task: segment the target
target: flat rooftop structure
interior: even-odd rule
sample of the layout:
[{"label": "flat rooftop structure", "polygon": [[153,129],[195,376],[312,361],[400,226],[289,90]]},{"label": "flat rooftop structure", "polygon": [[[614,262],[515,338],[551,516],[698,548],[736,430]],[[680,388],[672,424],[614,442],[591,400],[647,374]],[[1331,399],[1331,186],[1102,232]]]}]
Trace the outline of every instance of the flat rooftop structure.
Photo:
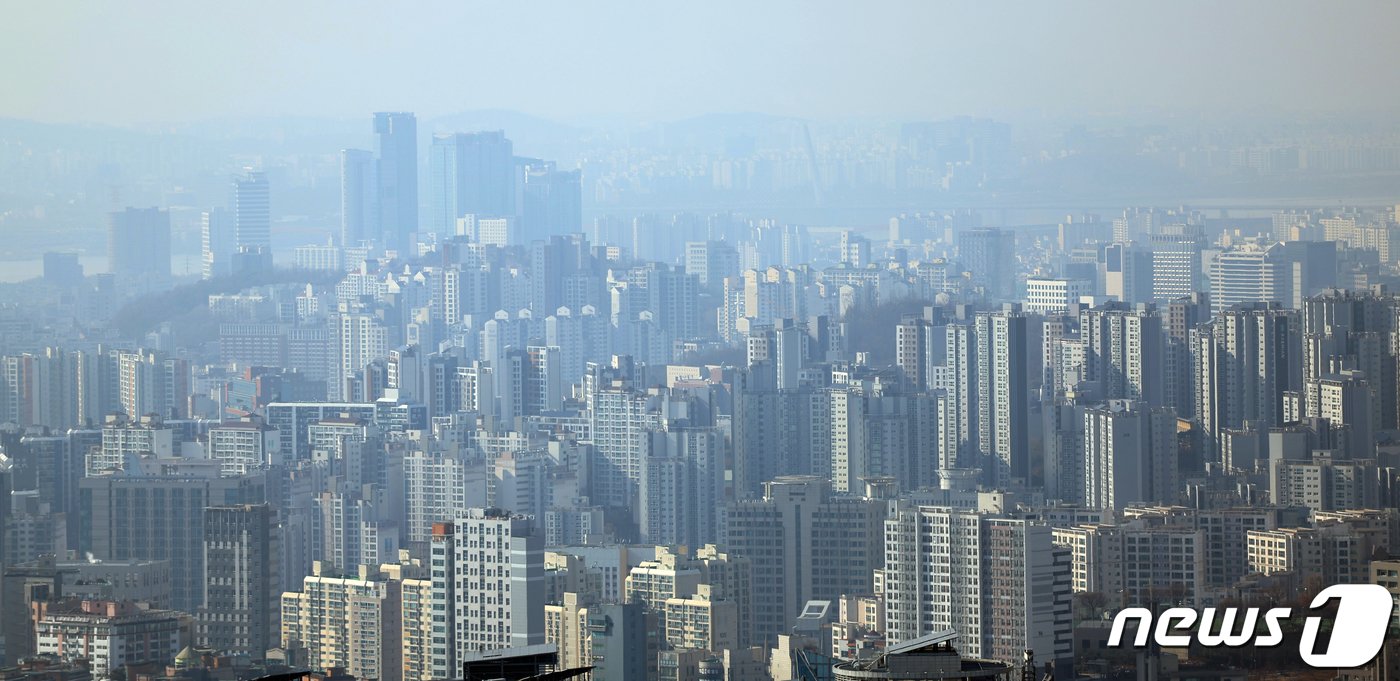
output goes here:
[{"label": "flat rooftop structure", "polygon": [[962,657],[951,644],[957,637],[956,631],[950,629],[936,632],[891,646],[881,654],[871,659],[840,663],[834,666],[834,674],[837,681],[891,680],[898,681],[946,681],[1008,680],[1021,676],[1011,663]]},{"label": "flat rooftop structure", "polygon": [[566,679],[585,678],[591,673],[592,667],[584,667],[573,669],[558,669],[558,650],[556,644],[540,644],[528,646],[468,653],[463,662],[463,681],[562,681]]}]

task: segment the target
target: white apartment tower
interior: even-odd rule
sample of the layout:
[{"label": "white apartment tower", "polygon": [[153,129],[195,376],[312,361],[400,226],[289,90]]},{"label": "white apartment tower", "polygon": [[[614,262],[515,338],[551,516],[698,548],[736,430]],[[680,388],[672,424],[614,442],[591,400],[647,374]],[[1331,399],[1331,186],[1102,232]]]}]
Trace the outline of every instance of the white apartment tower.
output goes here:
[{"label": "white apartment tower", "polygon": [[968,656],[1004,660],[1020,659],[1024,651],[1033,651],[1037,660],[1068,663],[1072,653],[1072,629],[1069,552],[1054,545],[1052,527],[1034,521],[996,517],[965,510],[928,506],[900,505],[885,522],[885,567],[883,571],[888,643],[893,644],[950,628],[959,632],[959,646]]},{"label": "white apartment tower", "polygon": [[446,622],[443,642],[434,637],[433,670],[436,678],[451,678],[468,653],[544,643],[545,576],[544,571],[543,529],[529,516],[512,515],[499,509],[474,508],[451,523],[435,524],[430,553],[434,611],[444,610]]},{"label": "white apartment tower", "polygon": [[1004,488],[1019,480],[1026,480],[1029,474],[1028,411],[1027,319],[1017,304],[1008,304],[999,312],[980,313],[976,316],[978,453],[988,483],[995,487]]},{"label": "white apartment tower", "polygon": [[1131,306],[1116,302],[1111,302],[1092,309],[1081,311],[1079,327],[1084,352],[1082,378],[1088,385],[1081,385],[1079,390],[1090,392],[1098,398],[1107,400],[1122,399],[1146,402],[1153,406],[1161,406],[1165,401],[1163,366],[1162,362],[1164,337],[1161,318],[1152,304]]},{"label": "white apartment tower", "polygon": [[1092,508],[1119,509],[1131,504],[1175,504],[1178,484],[1177,466],[1176,419],[1169,409],[1151,407],[1144,403],[1117,400],[1084,410],[1083,448],[1084,503]]}]

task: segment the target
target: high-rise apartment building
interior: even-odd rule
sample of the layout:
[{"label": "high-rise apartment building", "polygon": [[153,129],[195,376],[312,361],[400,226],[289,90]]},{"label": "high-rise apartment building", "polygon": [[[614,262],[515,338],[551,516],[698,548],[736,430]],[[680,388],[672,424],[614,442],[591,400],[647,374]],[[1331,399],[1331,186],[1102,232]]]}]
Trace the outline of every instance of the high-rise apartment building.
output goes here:
[{"label": "high-rise apartment building", "polygon": [[899,367],[907,384],[915,389],[924,389],[929,388],[931,367],[930,356],[931,346],[935,342],[932,336],[935,328],[927,319],[917,315],[906,315],[895,328],[895,362]]},{"label": "high-rise apartment building", "polygon": [[594,673],[597,678],[616,679],[620,681],[641,681],[646,678],[649,665],[647,644],[650,624],[642,606],[638,604],[609,604],[590,606],[586,616]]},{"label": "high-rise apartment building", "polygon": [[160,418],[179,418],[188,414],[191,373],[188,361],[182,358],[168,356],[160,351],[135,350],[114,352],[118,405],[122,411],[133,419],[152,414]]},{"label": "high-rise apartment building", "polygon": [[591,418],[592,439],[598,455],[593,467],[593,501],[601,505],[632,509],[639,495],[638,488],[643,472],[642,464],[649,450],[648,432],[661,430],[663,420],[659,407],[660,402],[669,398],[635,391],[626,380],[606,380],[606,370],[595,366],[596,377],[586,377],[588,414]]},{"label": "high-rise apartment building", "polygon": [[695,275],[701,287],[713,292],[719,291],[725,278],[738,277],[740,269],[738,252],[731,244],[721,241],[687,242],[684,262],[686,274]]},{"label": "high-rise apartment building", "polygon": [[[34,352],[0,357],[0,420],[22,426],[40,425],[58,429],[80,426],[89,421],[100,421],[105,414],[117,408],[116,404],[109,401],[107,388],[116,388],[105,380],[99,366],[111,366],[111,354],[80,351],[67,351],[50,346]],[[109,396],[116,397],[113,389]]]},{"label": "high-rise apartment building", "polygon": [[1178,493],[1179,479],[1177,468],[1176,418],[1170,409],[1150,406],[1142,402],[1111,401],[1104,405],[1084,410],[1083,441],[1084,503],[1092,508],[1119,509],[1131,504],[1152,503],[1173,504]]},{"label": "high-rise apartment building", "polygon": [[978,440],[981,434],[980,421],[980,398],[981,374],[979,368],[981,346],[977,339],[977,326],[971,323],[955,322],[942,327],[942,360],[937,367],[930,367],[930,387],[941,393],[936,395],[940,416],[938,441],[939,445],[938,461],[941,468],[960,468],[975,469],[980,465]]},{"label": "high-rise apartment building", "polygon": [[649,454],[642,463],[643,468],[638,487],[637,514],[642,541],[662,545],[700,546],[718,541],[722,516],[727,448],[725,433],[720,428],[698,427],[681,427],[647,433],[651,442]]},{"label": "high-rise apartment building", "polygon": [[977,364],[976,368],[977,398],[978,454],[986,481],[994,487],[1004,488],[1016,481],[1027,481],[1030,473],[1029,432],[1029,400],[1027,319],[1016,304],[1008,304],[1002,311],[978,313],[975,320]]},{"label": "high-rise apartment building", "polygon": [[833,496],[828,481],[812,476],[787,476],[765,483],[764,499],[733,502],[726,507],[724,544],[734,555],[749,559],[753,565],[753,607],[756,641],[773,643],[778,635],[788,632],[806,602],[813,599],[835,600],[842,594],[872,592],[874,571],[883,565],[881,529],[885,511],[884,502],[873,499]]},{"label": "high-rise apartment building", "polygon": [[[1225,508],[1204,510],[1183,507],[1144,506],[1125,508],[1122,512],[1127,523],[1141,518],[1148,527],[1180,527],[1204,532],[1204,552],[1206,586],[1211,590],[1222,589],[1236,584],[1239,579],[1250,572],[1246,550],[1246,536],[1252,530],[1265,530],[1305,522],[1307,515],[1296,509],[1289,509],[1278,506]],[[1174,577],[1171,581],[1179,581],[1183,577]]]},{"label": "high-rise apartment building", "polygon": [[1083,366],[1079,393],[1105,400],[1123,399],[1146,402],[1153,406],[1161,406],[1165,400],[1162,354],[1164,338],[1161,319],[1153,305],[1129,306],[1119,302],[1110,302],[1079,313],[1079,334],[1084,346]]},{"label": "high-rise apartment building", "polygon": [[249,417],[238,421],[228,421],[208,430],[207,451],[209,458],[220,462],[221,473],[225,475],[243,475],[281,462],[274,458],[278,452],[280,443],[278,431],[255,418]]},{"label": "high-rise apartment building", "polygon": [[344,312],[333,317],[335,336],[336,363],[337,375],[332,377],[332,383],[328,385],[329,396],[333,399],[344,399],[348,401],[353,397],[349,388],[350,381],[373,361],[388,357],[390,347],[389,340],[390,330],[379,317],[369,312]]},{"label": "high-rise apartment building", "polygon": [[697,304],[699,289],[697,279],[680,268],[672,267],[659,263],[651,263],[634,273],[634,279],[642,288],[643,309],[650,312],[656,323],[672,337],[679,340],[693,338],[699,334],[699,310]]},{"label": "high-rise apartment building", "polygon": [[1353,460],[1344,453],[1334,457],[1331,452],[1319,452],[1307,459],[1275,459],[1270,461],[1269,474],[1270,499],[1275,505],[1307,508],[1316,511],[1331,511],[1383,507],[1393,505],[1394,496],[1388,481],[1374,460]]},{"label": "high-rise apartment building", "polygon": [[1162,360],[1163,367],[1165,404],[1173,409],[1180,418],[1194,418],[1196,408],[1192,343],[1196,327],[1209,320],[1211,312],[1208,294],[1198,292],[1186,297],[1174,299],[1166,303],[1163,312],[1164,342]]},{"label": "high-rise apartment building", "polygon": [[937,426],[934,401],[927,394],[887,392],[874,386],[853,386],[825,391],[829,407],[828,415],[829,439],[824,449],[830,451],[830,467],[833,490],[839,493],[860,494],[869,481],[886,477],[904,490],[933,486],[937,481]]},{"label": "high-rise apartment building", "polygon": [[706,584],[700,584],[691,596],[668,598],[664,604],[666,628],[665,639],[672,648],[707,650],[713,652],[739,649],[739,607],[732,596],[726,597],[719,591]]},{"label": "high-rise apartment building", "polygon": [[885,523],[885,564],[883,572],[888,642],[895,644],[948,628],[958,631],[963,649],[973,656],[1004,660],[1018,659],[1028,650],[1039,660],[1052,660],[1068,669],[1072,654],[1071,559],[1068,551],[1054,546],[1052,527],[1029,520],[1001,518],[968,510],[901,504]]},{"label": "high-rise apartment building", "polygon": [[413,451],[403,458],[403,474],[407,508],[405,538],[410,547],[426,547],[431,540],[434,523],[448,522],[465,516],[469,508],[486,506],[488,472],[484,461],[474,462],[464,456],[418,451]]},{"label": "high-rise apartment building", "polygon": [[467,514],[451,523],[435,523],[430,552],[433,605],[442,604],[447,614],[444,625],[450,633],[442,646],[434,646],[432,667],[438,679],[451,675],[469,653],[544,643],[545,580],[543,566],[543,529],[530,517],[510,514],[497,509],[470,509]]},{"label": "high-rise apartment building", "polygon": [[1113,594],[1125,604],[1144,606],[1170,598],[1195,604],[1207,594],[1207,567],[1212,550],[1203,529],[1179,525],[1150,525],[1142,521],[1132,521],[1119,525],[1093,524],[1054,529],[1054,542],[1070,551],[1072,584],[1075,593]]},{"label": "high-rise apartment building", "polygon": [[119,413],[108,416],[103,425],[101,433],[101,447],[87,452],[85,469],[88,476],[121,471],[140,471],[138,460],[145,456],[156,458],[172,458],[178,443],[171,428],[164,425],[160,418],[147,415],[137,419],[131,419]]},{"label": "high-rise apartment building", "polygon": [[1256,303],[1238,305],[1222,311],[1209,323],[1201,326],[1194,341],[1194,361],[1197,413],[1208,461],[1213,460],[1222,430],[1242,427],[1245,421],[1252,421],[1258,429],[1285,423],[1285,393],[1301,388],[1301,377],[1297,314],[1274,303]]},{"label": "high-rise apartment building", "polygon": [[[1326,519],[1319,517],[1313,527],[1283,527],[1270,530],[1249,531],[1245,540],[1250,570],[1266,575],[1284,572],[1295,573],[1303,579],[1315,579],[1324,584],[1363,583],[1369,579],[1368,561],[1377,553],[1387,553],[1391,547],[1389,536],[1395,520],[1394,509],[1349,514],[1338,514]],[[1374,520],[1366,515],[1378,516]]]},{"label": "high-rise apartment building", "polygon": [[852,230],[842,230],[838,247],[839,262],[852,268],[862,269],[871,264],[871,257],[870,240]]},{"label": "high-rise apartment building", "polygon": [[[305,648],[310,665],[316,668],[342,668],[357,678],[382,680],[401,678],[409,652],[403,646],[404,619],[403,612],[404,576],[399,565],[363,566],[346,575],[338,575],[315,562],[311,574],[303,578],[301,590],[281,594],[281,628],[280,645],[284,648]],[[421,657],[422,652],[412,651],[415,656]]]},{"label": "high-rise apartment building", "polygon": [[1397,350],[1394,343],[1400,319],[1400,308],[1394,298],[1375,291],[1361,292],[1332,290],[1305,300],[1301,312],[1301,327],[1303,374],[1302,416],[1320,416],[1322,411],[1319,380],[1346,371],[1359,371],[1363,379],[1375,390],[1377,422],[1373,427],[1383,429],[1394,428],[1400,421],[1400,402],[1397,398]]},{"label": "high-rise apartment building", "polygon": [[376,565],[391,562],[399,550],[399,525],[394,519],[396,510],[389,501],[389,493],[379,485],[363,484],[332,492],[328,491],[319,494],[311,501],[314,512],[312,530],[313,534],[312,557],[322,562],[330,570],[347,574],[353,572],[359,565]]}]

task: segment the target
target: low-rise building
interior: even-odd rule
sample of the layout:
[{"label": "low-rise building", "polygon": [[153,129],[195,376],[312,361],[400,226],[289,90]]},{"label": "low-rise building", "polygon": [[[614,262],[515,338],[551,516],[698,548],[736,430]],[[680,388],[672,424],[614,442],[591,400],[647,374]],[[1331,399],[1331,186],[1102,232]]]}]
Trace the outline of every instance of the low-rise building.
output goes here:
[{"label": "low-rise building", "polygon": [[128,602],[67,600],[49,605],[38,619],[35,625],[37,653],[57,656],[64,661],[89,660],[93,679],[108,679],[116,671],[128,665],[166,662],[173,658],[180,649],[181,615],[173,611],[144,609]]}]

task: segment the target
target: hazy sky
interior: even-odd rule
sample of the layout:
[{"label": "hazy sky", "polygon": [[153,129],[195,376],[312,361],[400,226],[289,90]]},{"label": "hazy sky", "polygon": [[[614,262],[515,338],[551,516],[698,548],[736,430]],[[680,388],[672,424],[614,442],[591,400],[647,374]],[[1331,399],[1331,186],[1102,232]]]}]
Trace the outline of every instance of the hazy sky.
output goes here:
[{"label": "hazy sky", "polygon": [[1399,109],[1400,2],[1252,2],[871,2],[510,2],[132,2],[105,3],[7,2],[0,28],[0,116],[56,121],[128,123],[271,115],[358,117],[375,110],[410,110],[426,115],[501,107],[554,118],[610,113],[666,118],[713,112],[749,111],[820,118],[933,115],[1038,110],[1056,113],[1154,108],[1193,113],[1210,111]]}]

